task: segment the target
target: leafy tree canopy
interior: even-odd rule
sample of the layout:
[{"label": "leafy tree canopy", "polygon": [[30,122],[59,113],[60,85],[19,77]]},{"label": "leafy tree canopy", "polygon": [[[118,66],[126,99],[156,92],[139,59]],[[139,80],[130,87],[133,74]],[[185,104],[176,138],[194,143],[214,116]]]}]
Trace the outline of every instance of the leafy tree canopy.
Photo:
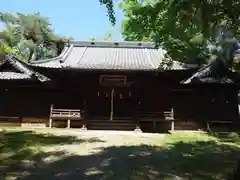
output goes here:
[{"label": "leafy tree canopy", "polygon": [[[154,41],[157,45],[161,45],[166,48],[173,59],[190,63],[198,63],[200,64],[205,63],[205,60],[209,53],[207,45],[211,43],[216,43],[215,38],[223,28],[231,31],[235,36],[239,35],[240,28],[240,0],[174,0],[124,0],[120,2],[119,7],[123,9],[125,17],[122,25],[123,31],[123,36],[125,40],[138,41]],[[102,0],[101,3],[105,4],[108,11],[109,18],[113,25],[116,22],[112,0]]]},{"label": "leafy tree canopy", "polygon": [[16,54],[14,50],[10,47],[2,40],[0,40],[0,64],[1,62],[5,57],[5,55],[9,53],[12,54]]},{"label": "leafy tree canopy", "polygon": [[42,17],[40,13],[32,14],[28,14],[16,13],[18,14],[2,13],[0,11],[0,21],[4,23],[5,27],[0,33],[0,39],[3,39],[9,47],[13,49],[19,57],[24,60],[26,59],[30,61],[30,60],[34,60],[51,57],[58,55],[62,50],[64,43],[67,39],[67,38],[55,35],[48,18]]},{"label": "leafy tree canopy", "polygon": [[89,40],[95,41],[93,40],[98,41],[113,41],[114,39],[114,34],[119,32],[117,31],[119,30],[111,29],[107,29],[104,34],[103,37],[90,37]]},{"label": "leafy tree canopy", "polygon": [[15,51],[10,47],[3,42],[5,41],[0,40],[0,55],[5,55],[7,53],[15,54]]}]

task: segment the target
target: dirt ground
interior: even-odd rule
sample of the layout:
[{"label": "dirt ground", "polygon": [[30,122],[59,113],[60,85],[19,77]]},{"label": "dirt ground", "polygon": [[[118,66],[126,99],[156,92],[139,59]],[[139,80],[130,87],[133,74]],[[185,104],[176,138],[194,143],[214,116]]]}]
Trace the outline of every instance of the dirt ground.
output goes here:
[{"label": "dirt ground", "polygon": [[22,130],[5,131],[3,144],[1,148],[0,165],[0,173],[3,179],[11,179],[34,180],[40,179],[44,180],[57,179],[68,179],[79,180],[84,179],[95,180],[123,180],[127,179],[132,180],[136,179],[140,180],[167,179],[223,179],[231,172],[235,165],[233,161],[240,149],[238,145],[221,143],[213,137],[201,133],[161,134],[150,134],[133,132],[111,131],[85,131],[61,129],[40,129],[30,131],[22,128]]},{"label": "dirt ground", "polygon": [[[54,135],[63,136],[74,136],[84,141],[84,143],[77,143],[69,145],[70,144],[62,144],[56,145],[46,148],[47,151],[65,151],[69,153],[72,153],[76,155],[90,155],[99,152],[103,149],[108,147],[135,146],[148,145],[155,144],[157,140],[158,142],[159,140],[159,146],[164,139],[164,134],[139,133],[128,131],[92,131],[70,130],[65,130],[61,131],[57,130],[42,130],[42,132],[47,133],[48,131],[54,134]],[[41,130],[36,131],[41,133]]]}]

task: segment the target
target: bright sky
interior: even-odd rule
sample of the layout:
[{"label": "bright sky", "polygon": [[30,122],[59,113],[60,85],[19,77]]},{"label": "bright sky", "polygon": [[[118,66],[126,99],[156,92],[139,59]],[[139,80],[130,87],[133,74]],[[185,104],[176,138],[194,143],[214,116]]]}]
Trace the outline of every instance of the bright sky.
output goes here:
[{"label": "bright sky", "polygon": [[91,37],[103,38],[105,33],[109,30],[117,30],[113,32],[113,40],[122,40],[121,33],[120,34],[121,21],[123,17],[121,10],[116,9],[117,24],[113,28],[111,25],[106,15],[107,11],[106,11],[105,7],[100,5],[99,0],[61,0],[63,1],[55,0],[12,0],[10,1],[2,1],[0,7],[0,12],[4,12],[15,13],[17,12],[29,14],[31,13],[40,12],[41,15],[45,17],[49,17],[53,28],[57,34],[62,35],[70,36],[77,40],[87,40]]}]

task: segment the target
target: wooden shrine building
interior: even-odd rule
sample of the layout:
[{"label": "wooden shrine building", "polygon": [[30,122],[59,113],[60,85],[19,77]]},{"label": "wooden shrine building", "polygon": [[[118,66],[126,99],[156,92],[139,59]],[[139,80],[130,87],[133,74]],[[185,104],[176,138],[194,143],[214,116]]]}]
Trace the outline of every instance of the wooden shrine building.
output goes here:
[{"label": "wooden shrine building", "polygon": [[21,123],[41,123],[51,127],[77,127],[86,129],[110,129],[129,130],[140,129],[144,131],[152,130],[157,131],[175,129],[197,129],[206,126],[206,122],[220,121],[232,123],[239,123],[237,97],[238,87],[234,80],[230,83],[180,83],[191,77],[197,70],[197,69],[178,62],[166,60],[166,53],[163,49],[155,48],[154,43],[122,42],[104,42],[82,41],[71,41],[64,49],[60,56],[50,59],[34,61],[29,64],[24,63],[11,56],[6,57],[0,67],[0,118],[5,119],[10,119],[14,116]]}]

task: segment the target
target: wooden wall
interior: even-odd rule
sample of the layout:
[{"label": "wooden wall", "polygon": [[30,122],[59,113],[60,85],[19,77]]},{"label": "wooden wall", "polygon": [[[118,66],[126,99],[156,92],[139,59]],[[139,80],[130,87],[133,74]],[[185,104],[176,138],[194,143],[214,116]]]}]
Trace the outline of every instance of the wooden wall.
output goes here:
[{"label": "wooden wall", "polygon": [[[190,121],[229,120],[229,121],[238,120],[238,114],[237,89],[231,86],[211,86],[205,85],[204,87],[200,85],[178,87],[179,81],[176,80],[170,72],[167,74],[160,74],[145,72],[141,73],[138,72],[134,73],[120,73],[128,76],[134,83],[129,87],[126,90],[134,93],[134,102],[141,101],[140,108],[146,111],[166,111],[174,108],[176,120]],[[55,77],[50,85],[32,85],[27,87],[19,85],[17,86],[12,85],[8,88],[5,86],[0,86],[0,96],[1,100],[0,105],[0,116],[36,117],[46,119],[48,118],[51,104],[53,104],[55,108],[63,108],[84,109],[84,101],[88,100],[88,106],[97,102],[91,100],[96,99],[97,92],[105,89],[99,85],[99,75],[108,73],[98,72],[86,72],[82,73],[76,72],[59,72]],[[102,104],[99,104],[93,108],[100,108],[104,108]]]},{"label": "wooden wall", "polygon": [[176,91],[174,91],[174,99],[173,103],[175,112],[176,119],[192,120],[201,121],[238,121],[238,110],[237,93],[237,89],[235,88],[224,86],[219,86],[213,87],[215,86],[203,86],[205,87],[198,86],[193,87],[187,87],[184,89],[179,89]]}]

